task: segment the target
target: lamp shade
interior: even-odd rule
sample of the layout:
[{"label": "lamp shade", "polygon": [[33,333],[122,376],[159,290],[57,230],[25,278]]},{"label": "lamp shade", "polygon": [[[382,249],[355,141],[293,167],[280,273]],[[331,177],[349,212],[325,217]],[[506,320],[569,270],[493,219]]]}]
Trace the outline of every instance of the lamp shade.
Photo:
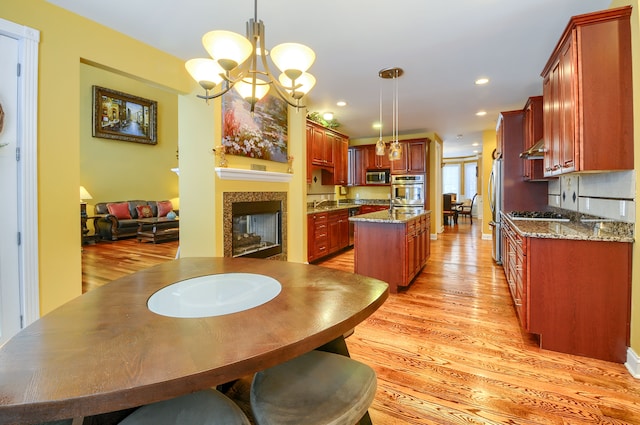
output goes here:
[{"label": "lamp shade", "polygon": [[300,77],[295,80],[295,84],[301,86],[294,90],[292,89],[293,85],[293,81],[286,75],[284,73],[279,76],[279,81],[285,88],[294,98],[298,99],[305,95],[315,86],[316,80],[314,76],[310,74],[305,72]]},{"label": "lamp shade", "polygon": [[255,97],[253,96],[252,89],[253,85],[252,82],[252,78],[248,77],[236,82],[234,88],[244,99],[253,103],[263,98],[268,92],[270,88],[269,83],[256,77],[255,93]]},{"label": "lamp shade", "polygon": [[80,202],[83,202],[83,200],[88,199],[93,199],[90,193],[83,187],[85,186],[80,186],[79,190],[80,196]]},{"label": "lamp shade", "polygon": [[228,71],[232,70],[247,59],[251,55],[253,47],[250,41],[242,35],[234,32],[222,30],[215,30],[206,33],[202,39],[203,45],[212,58],[218,62],[221,67]]},{"label": "lamp shade", "polygon": [[198,82],[201,86],[207,90],[211,90],[218,84],[223,81],[223,77],[220,74],[226,71],[215,61],[211,59],[201,58],[189,59],[185,64],[185,67],[194,80]]},{"label": "lamp shade", "polygon": [[312,49],[304,45],[297,43],[282,43],[272,48],[270,54],[274,64],[291,79],[297,79],[299,75],[307,71],[311,66],[315,60],[315,54]]}]

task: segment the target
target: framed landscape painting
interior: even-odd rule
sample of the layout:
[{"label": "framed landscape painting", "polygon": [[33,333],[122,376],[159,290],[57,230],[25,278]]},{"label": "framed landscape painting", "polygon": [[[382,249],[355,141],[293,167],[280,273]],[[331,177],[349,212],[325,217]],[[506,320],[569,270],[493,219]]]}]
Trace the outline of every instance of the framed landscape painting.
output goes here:
[{"label": "framed landscape painting", "polygon": [[157,145],[157,102],[147,99],[98,86],[93,86],[93,103],[94,107],[93,120],[93,136],[96,137]]},{"label": "framed landscape painting", "polygon": [[287,162],[288,125],[287,120],[287,114],[288,110],[286,102],[275,96],[269,94],[256,103],[254,114],[250,114],[250,105],[234,89],[223,95],[222,104],[223,125],[222,142],[226,154],[237,155],[280,162]]}]

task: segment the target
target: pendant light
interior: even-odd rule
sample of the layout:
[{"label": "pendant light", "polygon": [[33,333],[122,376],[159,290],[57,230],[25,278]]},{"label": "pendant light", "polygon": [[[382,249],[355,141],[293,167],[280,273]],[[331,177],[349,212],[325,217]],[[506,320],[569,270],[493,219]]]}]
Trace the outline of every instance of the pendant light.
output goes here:
[{"label": "pendant light", "polygon": [[[401,68],[395,67],[379,70],[379,77],[385,79],[392,79],[394,83],[394,90],[392,102],[392,132],[388,156],[391,161],[400,159],[402,155],[402,150],[399,141],[399,112],[398,79],[404,72]],[[376,145],[376,155],[381,156],[385,154],[384,149],[384,143],[382,139],[382,128],[380,128],[380,137]],[[380,124],[382,124],[382,92],[381,90],[380,99]]]}]

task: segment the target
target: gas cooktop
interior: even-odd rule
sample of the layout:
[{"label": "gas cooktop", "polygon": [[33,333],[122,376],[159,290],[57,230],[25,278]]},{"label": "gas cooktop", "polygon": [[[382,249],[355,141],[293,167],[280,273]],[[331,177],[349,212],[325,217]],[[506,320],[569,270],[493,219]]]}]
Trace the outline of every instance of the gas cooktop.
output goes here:
[{"label": "gas cooktop", "polygon": [[559,213],[547,211],[513,211],[507,214],[513,220],[536,220],[555,221],[568,222],[571,220],[569,218]]}]

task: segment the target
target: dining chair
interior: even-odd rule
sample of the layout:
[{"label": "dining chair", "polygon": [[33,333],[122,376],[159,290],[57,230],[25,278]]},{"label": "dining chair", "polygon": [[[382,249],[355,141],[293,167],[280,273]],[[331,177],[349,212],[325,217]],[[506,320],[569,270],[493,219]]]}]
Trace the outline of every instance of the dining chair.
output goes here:
[{"label": "dining chair", "polygon": [[456,193],[447,193],[443,195],[443,205],[442,209],[443,213],[443,222],[447,224],[457,224],[457,220],[458,212],[454,209],[454,205],[456,198]]},{"label": "dining chair", "polygon": [[465,200],[462,205],[461,204],[458,208],[458,216],[468,216],[471,224],[472,224],[472,211],[474,203],[478,194],[476,193],[471,200]]},{"label": "dining chair", "polygon": [[365,416],[374,398],[376,390],[376,375],[372,368],[362,363],[340,354],[315,350],[255,374],[250,388],[250,400],[252,413],[257,425],[355,425]]},{"label": "dining chair", "polygon": [[250,425],[249,419],[236,404],[220,392],[213,389],[207,389],[175,398],[146,405],[141,407],[125,418],[119,425],[174,425],[178,424],[193,425]]}]

